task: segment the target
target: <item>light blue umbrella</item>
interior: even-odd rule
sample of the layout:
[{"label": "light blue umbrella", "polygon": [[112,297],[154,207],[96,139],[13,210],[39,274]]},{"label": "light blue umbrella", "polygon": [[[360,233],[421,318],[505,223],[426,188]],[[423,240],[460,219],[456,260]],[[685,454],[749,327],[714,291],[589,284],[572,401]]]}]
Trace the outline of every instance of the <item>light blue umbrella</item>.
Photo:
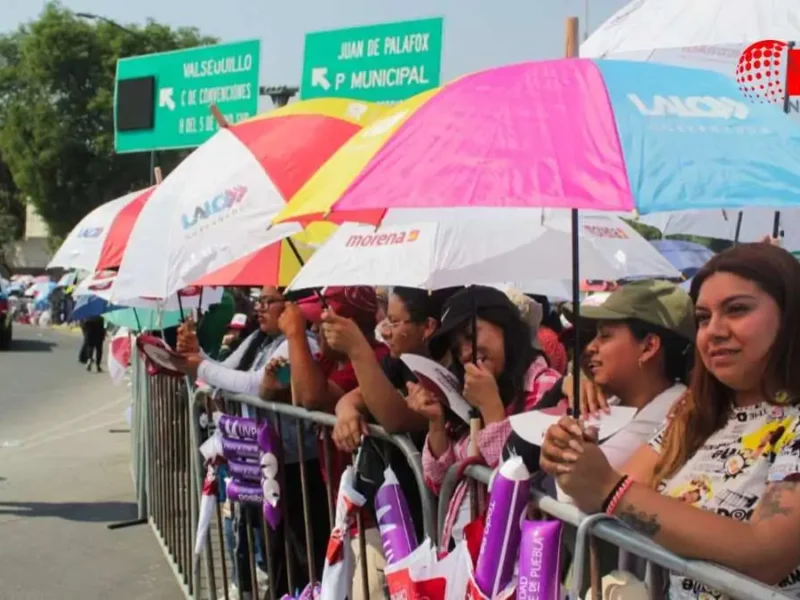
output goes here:
[{"label": "light blue umbrella", "polygon": [[714,256],[714,252],[705,246],[693,242],[678,240],[655,240],[650,243],[678,270],[686,277],[691,278],[710,258]]},{"label": "light blue umbrella", "polygon": [[120,308],[120,309],[105,313],[103,317],[106,322],[120,327],[124,327],[136,332],[147,331],[156,331],[176,326],[180,324],[182,320],[181,311],[172,311],[162,312],[153,309],[139,308]]}]

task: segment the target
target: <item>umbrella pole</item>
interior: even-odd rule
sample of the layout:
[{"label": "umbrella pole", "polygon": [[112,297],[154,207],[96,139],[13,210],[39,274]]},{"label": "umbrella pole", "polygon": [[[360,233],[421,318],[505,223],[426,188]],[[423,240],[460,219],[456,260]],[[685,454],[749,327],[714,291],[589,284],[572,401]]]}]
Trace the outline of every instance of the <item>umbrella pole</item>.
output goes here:
[{"label": "umbrella pole", "polygon": [[132,307],[133,312],[137,327],[137,331],[141,334],[142,330],[141,324],[137,310],[135,307]]},{"label": "umbrella pole", "polygon": [[[790,112],[790,104],[789,85],[792,72],[792,66],[790,63],[791,55],[795,46],[795,41],[789,41],[787,44],[786,69],[785,94],[783,105],[783,111],[788,115]],[[780,211],[775,211],[773,225],[772,237],[777,239],[781,236],[780,223]]]},{"label": "umbrella pole", "polygon": [[734,246],[738,245],[739,241],[741,228],[743,217],[743,211],[740,210],[738,213],[733,244]]},{"label": "umbrella pole", "polygon": [[[573,416],[577,419],[580,415],[580,377],[581,373],[580,364],[580,329],[579,325],[580,313],[580,280],[579,257],[579,217],[577,209],[571,209],[572,249],[572,290],[574,315],[573,320],[574,337],[573,346]],[[566,21],[566,31],[565,38],[566,42],[565,51],[566,58],[574,58],[578,56],[578,32],[579,26],[577,17],[569,17]]]},{"label": "umbrella pole", "polygon": [[[305,266],[305,263],[299,251],[291,238],[287,237],[285,240],[301,267]],[[323,306],[327,311],[329,308],[320,288],[315,288],[314,291]]]},{"label": "umbrella pole", "polygon": [[[470,436],[469,457],[480,457],[478,436],[482,427],[482,421],[480,411],[476,408],[472,408],[470,412]],[[477,324],[477,301],[473,294],[471,317],[471,339],[472,361],[474,365],[478,365]],[[481,514],[482,508],[482,500],[480,490],[476,480],[470,480],[470,501],[471,519],[474,520]]]}]

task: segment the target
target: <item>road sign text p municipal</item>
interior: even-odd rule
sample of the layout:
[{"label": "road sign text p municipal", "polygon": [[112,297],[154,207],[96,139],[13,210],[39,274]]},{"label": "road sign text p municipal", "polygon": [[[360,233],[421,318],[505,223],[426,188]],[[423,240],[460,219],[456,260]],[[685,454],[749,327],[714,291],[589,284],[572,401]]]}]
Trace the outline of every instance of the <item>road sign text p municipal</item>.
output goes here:
[{"label": "road sign text p municipal", "polygon": [[375,102],[397,102],[439,85],[440,78],[443,22],[441,18],[435,18],[311,33],[306,35],[301,95],[303,99],[319,97],[342,97]]}]

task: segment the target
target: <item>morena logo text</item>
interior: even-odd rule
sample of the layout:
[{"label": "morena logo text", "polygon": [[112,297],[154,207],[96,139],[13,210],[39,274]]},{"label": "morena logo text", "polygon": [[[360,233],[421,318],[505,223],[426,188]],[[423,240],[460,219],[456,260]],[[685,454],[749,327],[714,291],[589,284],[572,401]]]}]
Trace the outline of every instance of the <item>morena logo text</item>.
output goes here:
[{"label": "morena logo text", "polygon": [[390,233],[364,234],[354,234],[349,236],[345,244],[346,247],[364,247],[387,246],[397,245],[414,242],[419,238],[419,230],[411,230],[407,232],[405,231]]}]

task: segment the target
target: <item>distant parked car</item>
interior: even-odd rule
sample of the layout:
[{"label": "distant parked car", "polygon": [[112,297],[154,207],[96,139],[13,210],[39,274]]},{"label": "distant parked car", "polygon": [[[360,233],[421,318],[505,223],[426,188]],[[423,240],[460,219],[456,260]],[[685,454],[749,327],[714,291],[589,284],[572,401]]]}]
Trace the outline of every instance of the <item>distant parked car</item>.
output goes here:
[{"label": "distant parked car", "polygon": [[7,350],[10,348],[12,340],[12,326],[13,316],[8,297],[4,291],[0,290],[0,350]]}]

